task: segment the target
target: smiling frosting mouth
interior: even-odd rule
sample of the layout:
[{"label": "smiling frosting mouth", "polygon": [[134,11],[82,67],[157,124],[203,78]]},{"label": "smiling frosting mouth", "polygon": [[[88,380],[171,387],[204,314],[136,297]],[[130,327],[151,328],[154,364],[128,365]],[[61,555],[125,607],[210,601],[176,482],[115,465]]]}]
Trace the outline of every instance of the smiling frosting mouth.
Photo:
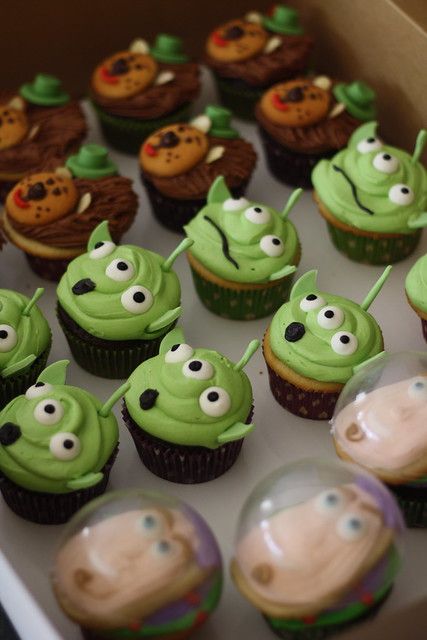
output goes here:
[{"label": "smiling frosting mouth", "polygon": [[374,211],[363,205],[358,198],[357,189],[353,182],[343,169],[332,163],[332,167],[336,172],[340,173],[349,185],[352,193],[353,198],[358,207],[370,215],[374,215]]},{"label": "smiling frosting mouth", "polygon": [[230,262],[239,270],[239,265],[235,259],[231,256],[229,248],[229,244],[227,238],[225,234],[222,230],[217,224],[210,216],[204,214],[204,219],[212,225],[220,235],[222,242],[222,250],[224,255],[226,259]]}]

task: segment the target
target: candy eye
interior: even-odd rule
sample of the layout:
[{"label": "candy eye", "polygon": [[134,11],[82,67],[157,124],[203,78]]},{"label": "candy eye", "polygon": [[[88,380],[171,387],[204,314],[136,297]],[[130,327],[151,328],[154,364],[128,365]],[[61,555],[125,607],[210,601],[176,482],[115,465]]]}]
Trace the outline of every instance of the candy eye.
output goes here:
[{"label": "candy eye", "polygon": [[152,545],[151,550],[152,554],[157,558],[164,558],[169,557],[176,551],[175,546],[172,542],[167,540],[163,539],[156,542]]},{"label": "candy eye", "polygon": [[142,516],[137,523],[138,530],[141,531],[144,537],[158,537],[162,532],[164,528],[163,523],[158,516],[159,515],[149,512],[145,512]]},{"label": "candy eye", "polygon": [[186,361],[183,366],[182,371],[184,376],[188,378],[192,378],[202,380],[206,380],[212,378],[214,374],[214,369],[212,365],[208,362],[203,360],[197,359]]},{"label": "candy eye", "polygon": [[373,166],[378,170],[383,173],[390,174],[396,172],[399,167],[399,160],[394,156],[388,153],[379,153],[374,157],[373,162]]},{"label": "candy eye", "polygon": [[426,399],[427,397],[427,379],[423,378],[418,378],[409,386],[408,391],[409,396],[413,398]]},{"label": "candy eye", "polygon": [[64,411],[61,403],[56,400],[48,398],[43,400],[37,404],[34,410],[33,414],[36,421],[44,425],[54,425],[58,423],[64,415]]},{"label": "candy eye", "polygon": [[301,300],[300,305],[300,309],[305,312],[308,312],[323,306],[326,304],[325,300],[321,296],[311,293]]},{"label": "candy eye", "polygon": [[53,386],[48,383],[40,382],[36,382],[35,384],[28,388],[25,394],[26,399],[30,400],[45,394],[53,390]]},{"label": "candy eye", "polygon": [[374,137],[370,137],[360,141],[357,145],[357,150],[361,153],[368,153],[372,151],[381,149],[383,145],[379,138]]},{"label": "candy eye", "polygon": [[77,457],[81,450],[81,444],[79,439],[75,434],[68,432],[61,432],[54,435],[50,440],[49,448],[52,455],[57,459],[66,461],[71,460]]},{"label": "candy eye", "polygon": [[124,308],[131,313],[136,314],[141,314],[149,310],[153,304],[153,294],[145,287],[136,285],[129,288],[121,295],[121,302]]},{"label": "candy eye", "polygon": [[9,325],[1,324],[0,327],[0,352],[9,352],[14,348],[18,341],[17,334],[14,328]]},{"label": "candy eye", "polygon": [[339,519],[336,526],[336,531],[341,538],[347,541],[356,541],[364,536],[367,528],[367,524],[364,518],[358,515],[352,514],[347,514]]},{"label": "candy eye", "polygon": [[263,252],[267,255],[271,257],[278,257],[282,255],[284,251],[284,244],[282,240],[278,237],[273,235],[267,235],[260,239],[260,247]]},{"label": "candy eye", "polygon": [[394,203],[400,205],[408,205],[412,203],[414,199],[414,194],[411,188],[404,184],[397,184],[390,188],[388,195],[390,200]]},{"label": "candy eye", "polygon": [[331,339],[331,346],[334,352],[340,355],[352,355],[357,349],[358,345],[358,341],[355,335],[350,332],[341,331],[334,334]]},{"label": "candy eye", "polygon": [[165,363],[171,363],[184,362],[188,360],[193,355],[194,351],[190,345],[184,343],[182,344],[177,344],[173,345],[169,351],[165,355]]},{"label": "candy eye", "polygon": [[227,391],[220,387],[209,387],[199,396],[199,405],[202,411],[207,415],[213,417],[220,417],[226,414],[229,410],[231,406],[231,400]]},{"label": "candy eye", "polygon": [[106,276],[113,280],[118,281],[126,281],[130,280],[133,276],[135,271],[133,265],[128,261],[123,259],[117,258],[112,261],[107,267],[105,271]]},{"label": "candy eye", "polygon": [[89,257],[92,259],[100,259],[105,257],[109,255],[114,251],[116,247],[115,243],[108,241],[100,241],[95,244],[94,248],[89,253]]},{"label": "candy eye", "polygon": [[259,206],[253,206],[249,208],[244,212],[246,219],[255,224],[265,224],[269,222],[271,218],[271,215],[269,210],[263,207]]},{"label": "candy eye", "polygon": [[242,197],[242,198],[235,199],[231,198],[225,200],[222,204],[223,210],[228,211],[236,211],[242,209],[248,205],[249,203],[247,199]]},{"label": "candy eye", "polygon": [[326,306],[320,310],[317,316],[317,321],[319,325],[323,328],[328,329],[335,329],[342,325],[344,319],[344,315],[343,311],[339,308],[335,306]]},{"label": "candy eye", "polygon": [[317,497],[315,501],[315,509],[320,513],[325,514],[329,514],[334,513],[338,510],[342,508],[344,501],[342,493],[335,489],[331,489],[323,492],[319,495]]}]

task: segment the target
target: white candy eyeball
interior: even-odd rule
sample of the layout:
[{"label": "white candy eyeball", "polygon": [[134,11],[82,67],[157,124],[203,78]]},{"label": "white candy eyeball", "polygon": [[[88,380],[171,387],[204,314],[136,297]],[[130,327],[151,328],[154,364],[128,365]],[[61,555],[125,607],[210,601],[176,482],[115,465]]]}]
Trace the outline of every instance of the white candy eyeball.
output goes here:
[{"label": "white candy eyeball", "polygon": [[314,505],[317,512],[328,515],[329,514],[333,514],[343,507],[344,503],[344,499],[343,494],[339,491],[335,489],[331,489],[325,491],[318,495],[315,501]]},{"label": "white candy eyeball", "polygon": [[249,201],[245,198],[241,197],[236,199],[232,198],[226,199],[222,204],[222,206],[223,210],[228,211],[236,211],[242,209],[248,205]]},{"label": "white candy eyeball", "polygon": [[282,240],[278,237],[274,235],[267,235],[260,239],[260,247],[263,252],[270,257],[278,257],[282,255],[284,251],[284,244]]},{"label": "white candy eyeball", "polygon": [[411,385],[409,386],[408,391],[409,396],[415,399],[427,399],[427,378],[420,377],[413,381]]},{"label": "white candy eyeball", "polygon": [[94,248],[89,253],[89,257],[92,259],[100,259],[105,257],[111,254],[116,248],[116,244],[110,241],[100,241],[95,244]]},{"label": "white candy eyeball", "polygon": [[207,415],[213,417],[220,417],[226,414],[229,410],[231,406],[231,400],[227,391],[220,387],[213,386],[206,389],[199,397],[199,405],[202,411]]},{"label": "white candy eyeball", "polygon": [[67,461],[75,459],[79,454],[81,450],[81,444],[79,438],[74,434],[70,432],[61,432],[56,434],[50,439],[49,448],[52,455],[57,459]]},{"label": "white candy eyeball", "polygon": [[331,339],[331,346],[334,352],[340,355],[346,356],[351,355],[357,350],[358,346],[358,341],[356,336],[350,332],[345,331],[341,331],[334,334]]},{"label": "white candy eyeball", "polygon": [[184,362],[188,360],[194,354],[194,349],[189,345],[184,343],[182,344],[177,344],[173,345],[169,351],[165,355],[165,363],[173,363]]},{"label": "white candy eyeball", "polygon": [[309,294],[300,301],[300,309],[305,312],[310,312],[308,311],[314,310],[325,305],[326,303],[324,299],[316,294],[312,293]]},{"label": "white candy eyeball", "polygon": [[150,549],[151,553],[155,558],[160,559],[164,559],[169,558],[177,552],[176,544],[172,541],[164,539],[160,539],[152,545]]},{"label": "white candy eyeball", "polygon": [[42,382],[36,382],[35,384],[28,388],[25,394],[26,399],[30,400],[43,395],[52,391],[53,387],[51,384]]},{"label": "white candy eyeball", "polygon": [[268,223],[271,219],[271,214],[269,210],[263,207],[256,205],[247,209],[244,213],[246,219],[255,224],[264,224]]},{"label": "white candy eyeball", "polygon": [[344,315],[343,311],[339,308],[335,306],[327,306],[322,308],[319,312],[317,316],[317,321],[320,327],[327,329],[335,329],[341,326],[344,321]]},{"label": "white candy eyeball", "polygon": [[163,533],[164,529],[164,521],[160,514],[146,510],[143,514],[137,521],[137,530],[141,532],[144,536],[150,538],[155,537],[159,537]]},{"label": "white candy eyeball", "polygon": [[64,414],[64,410],[62,404],[58,401],[54,399],[48,398],[38,403],[34,409],[33,415],[36,420],[40,423],[44,425],[54,425],[58,423],[62,418]]},{"label": "white candy eyeball", "polygon": [[356,514],[346,514],[339,519],[336,526],[336,530],[340,538],[350,542],[359,540],[365,535],[367,528],[366,520],[362,517]]},{"label": "white candy eyeball", "polygon": [[136,285],[127,289],[121,296],[121,302],[124,308],[131,313],[136,314],[142,314],[150,309],[154,301],[152,293],[145,287]]},{"label": "white candy eyeball", "polygon": [[214,367],[208,362],[204,360],[198,359],[193,359],[186,362],[183,366],[182,371],[184,376],[188,378],[192,378],[202,380],[207,380],[213,377],[214,373]]},{"label": "white candy eyeball", "polygon": [[396,172],[400,164],[398,159],[394,156],[388,153],[379,153],[374,157],[373,162],[373,166],[378,170],[383,173],[390,174]]},{"label": "white candy eyeball", "polygon": [[115,281],[126,281],[130,280],[133,276],[135,271],[133,265],[128,260],[117,258],[110,262],[105,271],[106,276]]},{"label": "white candy eyeball", "polygon": [[0,327],[0,353],[5,352],[9,352],[14,348],[18,341],[17,334],[14,328],[9,325],[1,324]]},{"label": "white candy eyeball", "polygon": [[400,205],[408,205],[412,203],[414,199],[414,194],[412,190],[408,185],[402,184],[397,184],[390,188],[388,195],[389,199],[394,203]]},{"label": "white candy eyeball", "polygon": [[357,145],[357,150],[361,153],[369,153],[369,152],[381,149],[383,145],[382,141],[378,138],[374,137],[370,137],[360,141]]}]

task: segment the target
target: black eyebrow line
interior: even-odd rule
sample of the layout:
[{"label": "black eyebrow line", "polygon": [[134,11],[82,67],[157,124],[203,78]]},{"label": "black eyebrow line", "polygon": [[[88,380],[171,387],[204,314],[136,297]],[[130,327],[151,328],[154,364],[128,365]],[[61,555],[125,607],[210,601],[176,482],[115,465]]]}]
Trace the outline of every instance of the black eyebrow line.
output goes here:
[{"label": "black eyebrow line", "polygon": [[222,250],[226,259],[232,263],[237,269],[239,269],[239,265],[230,254],[228,241],[226,236],[222,230],[208,215],[203,215],[204,219],[206,220],[216,229],[220,236],[222,241]]},{"label": "black eyebrow line", "polygon": [[360,201],[358,197],[356,187],[345,171],[336,165],[332,163],[332,167],[336,172],[340,172],[349,185],[351,189],[353,197],[356,203],[359,207],[361,209],[370,215],[374,215],[374,211],[363,205]]}]

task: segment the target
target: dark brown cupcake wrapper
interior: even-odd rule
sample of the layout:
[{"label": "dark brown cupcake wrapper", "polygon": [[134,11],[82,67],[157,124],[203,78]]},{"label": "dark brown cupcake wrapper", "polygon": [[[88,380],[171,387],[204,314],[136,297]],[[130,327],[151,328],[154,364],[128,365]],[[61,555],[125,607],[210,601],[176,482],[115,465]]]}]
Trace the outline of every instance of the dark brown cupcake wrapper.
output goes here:
[{"label": "dark brown cupcake wrapper", "polygon": [[[132,419],[124,401],[122,412],[123,419],[133,439],[140,458],[146,468],[156,475],[171,482],[186,484],[193,484],[206,482],[214,479],[224,474],[235,463],[243,444],[243,439],[224,444],[214,450],[203,447],[176,445],[154,437],[145,431]],[[245,423],[250,424],[253,413],[253,407]]]},{"label": "dark brown cupcake wrapper", "polygon": [[425,341],[427,342],[427,320],[425,320],[421,319],[422,330]]},{"label": "dark brown cupcake wrapper", "polygon": [[24,372],[8,378],[4,378],[0,377],[0,410],[4,408],[12,399],[24,393],[31,386],[35,383],[40,373],[45,367],[51,347],[51,340],[48,346],[42,353],[33,363],[28,370]]},{"label": "dark brown cupcake wrapper", "polygon": [[407,526],[411,528],[427,528],[427,487],[402,485],[388,485],[390,489],[394,494],[402,511]]},{"label": "dark brown cupcake wrapper", "polygon": [[92,487],[67,493],[59,494],[32,491],[21,487],[0,473],[0,490],[5,501],[11,510],[24,519],[40,524],[62,524],[66,522],[83,506],[91,500],[103,494],[107,486],[111,469],[118,452],[118,444],[109,459],[102,469],[103,477],[101,481]]},{"label": "dark brown cupcake wrapper", "polygon": [[66,270],[73,258],[65,259],[52,259],[40,257],[25,253],[27,261],[33,272],[42,278],[51,281],[58,282]]},{"label": "dark brown cupcake wrapper", "polygon": [[253,87],[241,80],[220,77],[218,74],[214,73],[216,88],[221,102],[226,108],[230,109],[235,117],[247,120],[255,120],[255,108],[256,104],[261,97],[264,91],[268,87]]}]

